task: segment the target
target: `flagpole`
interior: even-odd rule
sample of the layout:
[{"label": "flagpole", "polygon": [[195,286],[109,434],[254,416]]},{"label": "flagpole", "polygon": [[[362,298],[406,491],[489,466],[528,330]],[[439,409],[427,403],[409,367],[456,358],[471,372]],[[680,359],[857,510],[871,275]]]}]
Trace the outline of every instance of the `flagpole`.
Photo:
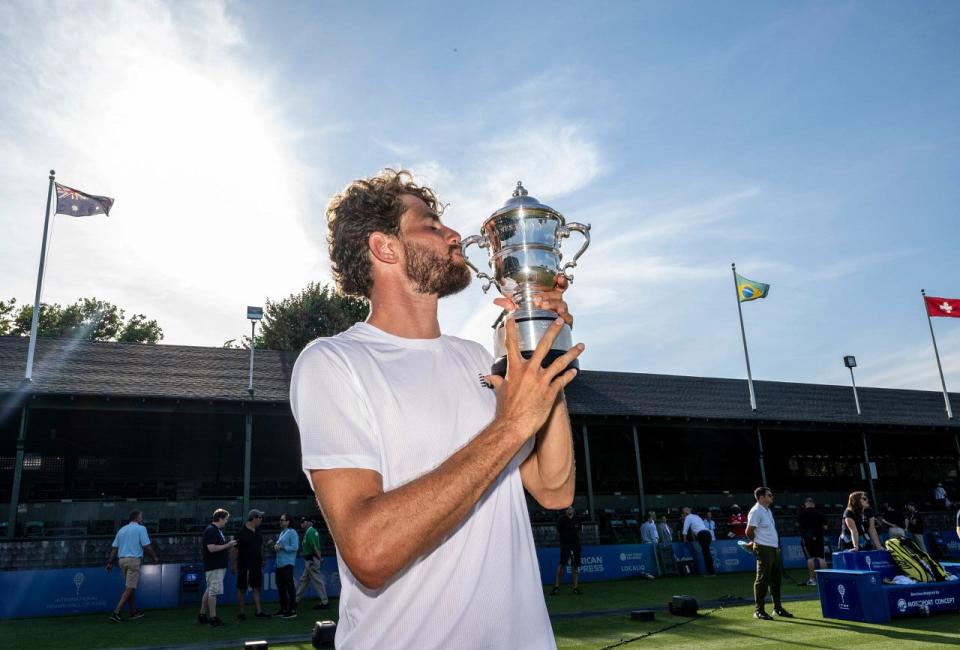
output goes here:
[{"label": "flagpole", "polygon": [[927,307],[925,290],[921,289],[921,294],[924,300],[924,310],[928,320],[928,324],[930,331],[934,350],[942,387],[948,419],[953,419],[953,415],[948,392],[946,387],[940,358],[932,324],[932,320]]},{"label": "flagpole", "polygon": [[48,191],[40,261],[36,291],[32,317],[31,330],[25,376],[26,381],[32,381],[32,371],[39,317],[40,304],[44,271],[50,215],[51,204],[55,175],[55,170],[50,170]]},{"label": "flagpole", "polygon": [[736,270],[735,263],[731,264],[736,294],[740,327],[741,331],[747,371],[750,402],[752,410],[757,412],[757,406],[752,379],[752,376],[746,339],[740,297],[736,277]]}]

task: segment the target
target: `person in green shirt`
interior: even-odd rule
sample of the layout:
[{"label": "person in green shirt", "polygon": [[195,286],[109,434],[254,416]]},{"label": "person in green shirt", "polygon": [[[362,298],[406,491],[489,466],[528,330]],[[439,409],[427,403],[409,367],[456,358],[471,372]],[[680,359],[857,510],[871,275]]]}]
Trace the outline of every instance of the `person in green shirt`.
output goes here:
[{"label": "person in green shirt", "polygon": [[305,531],[301,547],[301,554],[304,560],[304,571],[300,578],[295,600],[299,603],[306,591],[308,584],[312,584],[320,600],[320,604],[316,605],[313,609],[325,609],[330,606],[321,571],[322,560],[321,555],[321,545],[319,532],[313,526],[313,520],[309,517],[302,517],[300,521],[301,530]]}]

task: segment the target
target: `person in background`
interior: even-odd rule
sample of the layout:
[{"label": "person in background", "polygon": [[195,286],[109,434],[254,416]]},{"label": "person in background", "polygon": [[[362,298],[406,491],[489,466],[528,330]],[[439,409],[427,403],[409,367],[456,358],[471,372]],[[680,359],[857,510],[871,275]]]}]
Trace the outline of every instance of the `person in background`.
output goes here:
[{"label": "person in background", "polygon": [[556,526],[560,543],[560,559],[556,570],[555,583],[550,595],[559,594],[561,574],[565,566],[569,563],[571,567],[573,593],[579,595],[581,592],[579,586],[579,569],[581,562],[580,524],[572,507],[568,507],[559,519]]},{"label": "person in background", "polygon": [[817,585],[815,573],[816,568],[826,569],[826,563],[824,557],[824,534],[827,529],[827,524],[824,516],[817,508],[813,497],[807,497],[804,501],[803,506],[796,519],[800,533],[802,547],[807,560],[808,576],[807,586],[813,586]]},{"label": "person in background", "polygon": [[705,514],[704,523],[707,529],[711,536],[711,540],[716,541],[716,522],[714,519],[712,510],[708,510]]},{"label": "person in background", "polygon": [[122,622],[121,613],[125,604],[129,605],[130,619],[142,618],[144,613],[136,607],[136,592],[139,582],[141,566],[145,549],[151,554],[154,562],[158,562],[158,558],[150,539],[147,530],[143,525],[143,517],[141,511],[135,510],[130,513],[129,522],[118,531],[113,542],[110,556],[106,565],[106,572],[111,572],[113,562],[119,555],[119,565],[123,572],[125,588],[109,620],[113,622]]},{"label": "person in background", "polygon": [[640,526],[641,540],[642,543],[648,543],[659,544],[659,536],[656,523],[655,512],[651,511],[648,513],[647,520]]},{"label": "person in background", "polygon": [[733,504],[731,507],[731,513],[728,519],[728,529],[727,538],[735,538],[743,537],[746,535],[747,521],[747,517],[743,514],[739,505]]},{"label": "person in background", "polygon": [[879,541],[875,523],[876,519],[872,510],[869,506],[869,499],[864,491],[857,491],[850,494],[848,498],[848,503],[842,517],[840,540],[841,549],[858,551],[882,548]]},{"label": "person in background", "polygon": [[659,538],[661,544],[670,544],[673,540],[673,532],[668,524],[666,515],[662,515],[657,526],[657,530]]},{"label": "person in background", "polygon": [[224,622],[218,617],[216,612],[217,597],[223,593],[223,583],[228,564],[228,551],[236,546],[236,540],[227,541],[223,534],[223,529],[226,525],[230,516],[229,512],[224,509],[216,509],[213,514],[211,523],[205,529],[202,540],[202,551],[206,582],[206,589],[202,597],[200,612],[198,616],[198,624],[208,624],[214,627],[223,626]]},{"label": "person in background", "polygon": [[774,499],[772,491],[767,487],[758,487],[754,493],[757,503],[750,511],[747,518],[746,536],[750,540],[747,548],[756,555],[756,577],[754,586],[755,604],[754,618],[761,620],[773,620],[765,610],[765,599],[769,588],[774,604],[774,613],[781,617],[793,618],[792,614],[783,608],[781,600],[781,580],[783,571],[779,540],[774,518],[770,509]]},{"label": "person in background", "polygon": [[910,502],[906,504],[905,522],[904,527],[914,541],[926,552],[927,548],[925,538],[925,532],[923,519],[914,502]]},{"label": "person in background", "polygon": [[247,520],[237,535],[237,543],[232,560],[232,570],[237,576],[237,600],[238,608],[237,619],[246,620],[245,609],[245,594],[248,588],[251,590],[255,609],[255,618],[270,618],[270,615],[262,611],[261,594],[264,564],[263,555],[263,538],[258,529],[263,520],[264,512],[253,508],[248,514]]},{"label": "person in background", "polygon": [[945,510],[949,507],[949,503],[946,490],[942,482],[938,482],[934,490],[934,501],[938,509]]},{"label": "person in background", "polygon": [[295,598],[298,605],[305,594],[308,584],[312,584],[320,602],[313,609],[326,609],[330,606],[321,571],[322,565],[321,546],[319,533],[314,526],[313,518],[304,516],[300,521],[301,529],[305,532],[301,547],[301,555],[304,560],[304,571],[300,578]]},{"label": "person in background", "polygon": [[681,539],[685,540],[690,533],[700,545],[704,561],[706,572],[705,577],[716,577],[711,550],[711,544],[712,538],[702,518],[698,515],[692,512],[691,507],[683,507],[681,516],[683,522],[682,526]]},{"label": "person in background", "polygon": [[300,545],[299,537],[292,527],[292,518],[286,513],[280,516],[281,533],[274,546],[276,553],[275,565],[277,589],[279,594],[280,608],[276,615],[282,618],[293,618],[297,616],[296,601],[296,592],[293,575],[297,551]]},{"label": "person in background", "polygon": [[956,533],[959,539],[960,537],[960,510],[958,510],[956,514],[956,522],[955,520],[956,528]]}]

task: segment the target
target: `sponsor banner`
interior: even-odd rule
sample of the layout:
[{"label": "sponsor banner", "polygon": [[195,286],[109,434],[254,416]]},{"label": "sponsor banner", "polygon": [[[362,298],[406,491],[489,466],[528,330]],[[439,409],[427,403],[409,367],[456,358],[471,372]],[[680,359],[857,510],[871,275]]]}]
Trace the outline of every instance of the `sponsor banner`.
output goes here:
[{"label": "sponsor banner", "polygon": [[[658,575],[654,544],[630,544],[628,545],[586,545],[581,548],[581,560],[579,573],[580,581],[584,582],[634,577],[646,574]],[[552,584],[559,561],[559,548],[537,548],[538,560],[543,584]],[[562,581],[569,582],[572,571],[568,564],[564,570]]]},{"label": "sponsor banner", "polygon": [[[0,602],[0,618],[32,617],[113,611],[124,588],[122,570],[117,566],[108,574],[102,566],[70,569],[0,571],[0,593],[7,594]],[[143,564],[136,596],[138,608],[147,609],[174,608],[185,602],[198,602],[206,585],[202,565],[158,564]],[[341,591],[336,557],[325,557],[322,572],[328,596],[337,597]],[[268,560],[264,569],[262,600],[269,602],[278,600],[273,560]],[[224,580],[224,594],[217,599],[222,604],[236,604],[236,575],[228,570]],[[198,579],[193,590],[181,593],[181,585],[186,574]],[[294,573],[298,579],[303,570],[303,560],[298,558]],[[309,587],[305,595],[306,600],[315,597],[313,588]]]},{"label": "sponsor banner", "polygon": [[885,589],[889,609],[891,616],[896,617],[960,610],[960,585],[949,583],[921,583],[916,585],[893,589]]}]

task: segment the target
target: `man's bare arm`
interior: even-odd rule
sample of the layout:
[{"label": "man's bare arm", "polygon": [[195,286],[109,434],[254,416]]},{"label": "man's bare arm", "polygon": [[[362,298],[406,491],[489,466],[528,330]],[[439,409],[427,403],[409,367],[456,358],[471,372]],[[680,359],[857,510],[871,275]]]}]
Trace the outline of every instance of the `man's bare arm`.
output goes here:
[{"label": "man's bare arm", "polygon": [[521,465],[520,470],[524,487],[543,508],[554,509],[567,508],[573,501],[575,486],[575,463],[570,419],[565,399],[561,392],[545,426],[538,432],[534,450]]},{"label": "man's bare arm", "polygon": [[573,348],[545,369],[539,365],[560,329],[559,323],[552,326],[529,361],[522,358],[517,343],[516,323],[511,321],[507,327],[508,370],[506,378],[488,377],[497,392],[497,411],[493,422],[437,468],[402,486],[384,493],[380,474],[372,470],[354,469],[313,470],[311,479],[320,506],[341,555],[355,577],[367,588],[379,588],[413,561],[431,550],[463,520],[521,447],[546,421],[560,392],[577,373],[564,370],[580,353],[580,348]]}]

